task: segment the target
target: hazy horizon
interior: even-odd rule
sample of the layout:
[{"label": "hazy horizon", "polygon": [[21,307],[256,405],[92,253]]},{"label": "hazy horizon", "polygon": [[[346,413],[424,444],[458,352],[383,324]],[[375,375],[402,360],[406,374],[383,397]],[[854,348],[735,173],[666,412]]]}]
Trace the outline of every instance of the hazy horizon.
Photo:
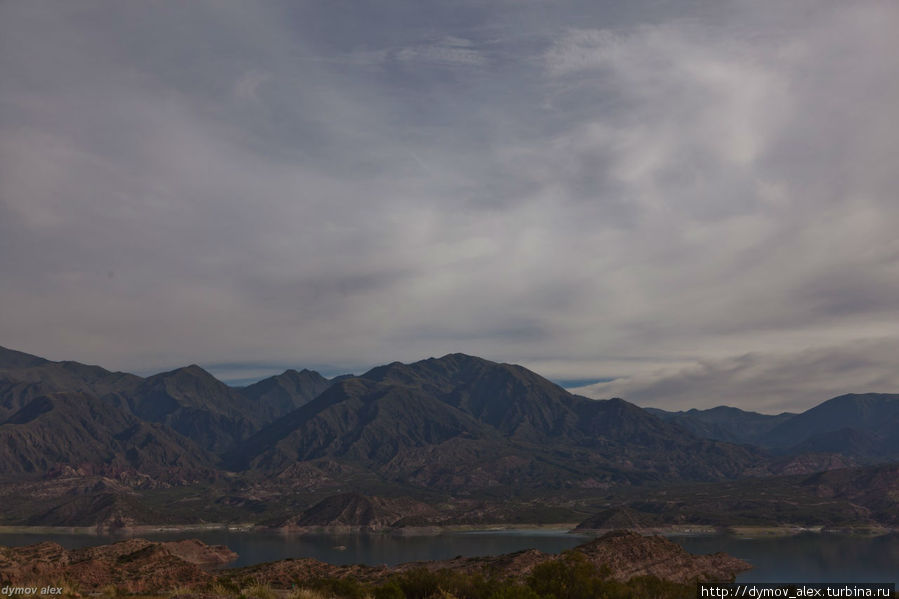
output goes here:
[{"label": "hazy horizon", "polygon": [[527,0],[515,3],[345,2],[7,2],[0,10],[0,345],[40,356],[147,374],[197,362],[228,381],[261,377],[295,366],[332,374],[460,352],[524,366],[551,380],[604,381],[576,389],[581,393],[674,410],[729,405],[762,412],[799,411],[846,392],[899,390],[899,248],[895,231],[899,218],[899,5],[893,2],[743,1],[547,2]]}]

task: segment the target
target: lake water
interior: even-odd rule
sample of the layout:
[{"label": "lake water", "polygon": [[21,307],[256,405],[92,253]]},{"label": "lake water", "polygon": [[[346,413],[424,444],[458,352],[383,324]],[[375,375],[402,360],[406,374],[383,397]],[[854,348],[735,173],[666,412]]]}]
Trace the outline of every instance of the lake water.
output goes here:
[{"label": "lake water", "polygon": [[753,569],[737,577],[740,582],[881,582],[899,584],[899,534],[876,536],[864,536],[806,533],[790,537],[746,538],[718,535],[713,536],[671,537],[692,553],[711,553],[723,551],[752,563]]},{"label": "lake water", "polygon": [[[492,555],[533,548],[549,553],[558,553],[589,540],[588,536],[568,534],[561,530],[515,530],[504,531],[455,532],[424,536],[360,535],[314,535],[294,536],[277,533],[211,531],[139,535],[153,540],[175,540],[195,537],[206,543],[226,545],[240,555],[233,567],[294,557],[312,557],[335,564],[363,563],[373,565],[452,558],[458,555],[469,556]],[[872,537],[810,533],[789,537],[749,539],[725,535],[670,537],[693,553],[710,553],[722,551],[750,562],[755,568],[737,577],[740,582],[883,582],[899,584],[899,534]],[[65,534],[0,534],[0,545],[23,545],[49,540],[70,548],[116,542],[124,537]]]}]

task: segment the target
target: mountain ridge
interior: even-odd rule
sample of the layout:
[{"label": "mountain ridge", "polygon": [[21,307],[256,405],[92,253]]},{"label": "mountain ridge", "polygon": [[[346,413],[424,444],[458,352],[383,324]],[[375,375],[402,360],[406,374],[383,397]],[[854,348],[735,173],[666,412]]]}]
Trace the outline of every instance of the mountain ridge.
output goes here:
[{"label": "mountain ridge", "polygon": [[[620,398],[598,400],[575,395],[524,367],[457,353],[410,363],[390,362],[357,376],[345,375],[328,380],[312,370],[289,370],[243,387],[230,387],[196,364],[144,377],[71,362],[55,362],[0,347],[0,476],[19,489],[41,489],[42,499],[32,506],[22,502],[28,491],[12,491],[1,496],[17,502],[5,523],[139,519],[171,510],[171,521],[223,518],[274,518],[302,512],[325,497],[348,492],[387,497],[413,497],[417,500],[483,503],[477,518],[561,517],[582,512],[581,502],[612,489],[703,483],[811,472],[899,459],[899,438],[894,431],[899,395],[865,394],[840,396],[800,414],[763,415],[729,407],[675,412],[642,409]],[[73,476],[106,477],[119,482],[92,489]],[[767,449],[746,440],[771,439]],[[500,508],[498,503],[511,500],[514,510]],[[117,496],[138,493],[137,499]]]},{"label": "mountain ridge", "polygon": [[[339,458],[352,461],[391,480],[446,487],[463,477],[469,485],[505,486],[550,484],[569,485],[596,478],[621,481],[664,479],[678,474],[709,479],[737,476],[763,457],[749,450],[694,438],[681,428],[667,424],[621,399],[595,400],[576,396],[525,368],[461,354],[450,354],[409,364],[391,363],[335,384],[316,399],[263,428],[225,457],[228,464],[240,468],[284,469],[292,463],[324,458]],[[667,452],[656,467],[657,451]],[[579,462],[570,463],[573,455],[580,455]]]}]

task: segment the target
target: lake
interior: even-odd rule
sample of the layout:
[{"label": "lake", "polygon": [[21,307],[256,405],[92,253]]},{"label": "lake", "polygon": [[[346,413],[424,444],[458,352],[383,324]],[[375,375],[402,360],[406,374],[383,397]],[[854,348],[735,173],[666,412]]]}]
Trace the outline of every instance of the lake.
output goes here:
[{"label": "lake", "polygon": [[[473,556],[498,554],[533,548],[549,553],[558,553],[589,540],[589,536],[568,534],[564,530],[529,530],[454,532],[424,536],[364,535],[287,535],[273,532],[201,531],[139,535],[153,540],[173,540],[197,538],[206,543],[227,545],[241,556],[232,565],[239,566],[294,557],[312,557],[334,564],[363,563],[373,565],[452,558],[458,555]],[[737,577],[740,582],[886,582],[899,584],[899,534],[872,537],[832,534],[808,533],[790,537],[744,538],[726,535],[674,536],[670,538],[694,553],[710,553],[723,551],[752,563],[755,568]],[[17,534],[0,534],[0,545],[22,545],[45,541],[53,541],[70,548],[115,542],[125,537],[69,534]]]},{"label": "lake", "polygon": [[899,534],[876,536],[862,536],[821,533],[805,533],[794,536],[759,538],[745,538],[723,535],[680,537],[670,537],[692,553],[711,553],[723,551],[752,563],[753,569],[737,577],[739,582],[882,582],[899,584]]}]

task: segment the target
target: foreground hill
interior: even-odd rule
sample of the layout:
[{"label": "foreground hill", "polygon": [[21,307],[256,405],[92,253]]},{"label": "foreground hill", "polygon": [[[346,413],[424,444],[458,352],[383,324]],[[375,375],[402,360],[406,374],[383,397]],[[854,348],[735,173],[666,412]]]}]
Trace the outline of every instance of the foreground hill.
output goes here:
[{"label": "foreground hill", "polygon": [[369,596],[401,597],[469,596],[460,592],[465,588],[480,588],[479,596],[513,597],[528,596],[565,597],[575,589],[592,589],[588,596],[603,596],[613,591],[619,596],[681,597],[696,589],[685,585],[697,581],[732,581],[737,573],[751,568],[746,562],[721,553],[710,555],[693,555],[663,537],[647,537],[625,532],[613,532],[558,556],[530,550],[504,555],[400,564],[396,566],[333,565],[309,558],[283,560],[229,570],[220,567],[238,556],[223,546],[208,546],[196,540],[163,543],[132,539],[109,545],[72,550],[48,542],[22,547],[0,547],[0,583],[10,586],[58,585],[61,580],[83,592],[94,594],[114,588],[117,592],[155,594],[187,591],[205,597],[238,596],[240,588],[259,593],[268,585],[275,589],[318,588],[329,591],[328,596],[353,597]]}]

